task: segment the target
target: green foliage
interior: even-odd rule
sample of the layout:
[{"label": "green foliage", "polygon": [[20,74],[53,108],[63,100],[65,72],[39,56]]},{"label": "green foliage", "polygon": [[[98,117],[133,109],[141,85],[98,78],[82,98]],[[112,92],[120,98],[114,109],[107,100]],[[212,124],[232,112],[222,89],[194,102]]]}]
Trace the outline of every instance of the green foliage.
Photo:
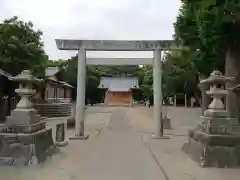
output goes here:
[{"label": "green foliage", "polygon": [[68,65],[68,61],[59,59],[60,60],[48,60],[47,63],[47,67],[57,67],[62,68],[67,66]]},{"label": "green foliage", "polygon": [[[100,96],[99,92],[98,87],[100,80],[101,74],[97,66],[88,66],[87,69],[86,89],[86,99],[89,99],[93,101],[94,101],[101,97]],[[67,61],[63,61],[66,71],[66,73],[65,80],[70,84],[75,87],[77,87],[77,56],[73,57]],[[73,99],[76,98],[76,92],[73,92],[73,96],[72,97]],[[76,88],[73,90],[76,91]]]},{"label": "green foliage", "polygon": [[123,75],[130,76],[137,76],[137,72],[138,74],[139,67],[135,65],[136,66],[132,65],[134,66],[130,65],[132,66],[99,66],[98,65],[97,70],[100,72],[101,76],[119,76]]},{"label": "green foliage", "polygon": [[[147,99],[151,99],[149,98],[153,96],[153,72],[152,67],[146,66],[141,69],[143,76],[142,81],[139,81],[140,86],[142,93],[143,97],[147,97]],[[141,74],[140,72],[139,74]]]},{"label": "green foliage", "polygon": [[[172,96],[176,94],[186,94],[190,97],[196,95],[198,90],[197,87],[198,81],[197,76],[198,74],[190,60],[191,53],[188,52],[190,51],[182,51],[180,52],[175,52],[167,53],[164,55],[163,64],[162,84],[163,86],[163,97],[167,97]],[[148,97],[147,98],[151,99],[153,96],[153,71],[152,67],[146,66],[139,71],[139,77],[140,81],[139,81],[142,94],[142,98]]]},{"label": "green foliage", "polygon": [[44,76],[44,71],[46,64],[47,59],[44,52],[43,47],[43,42],[41,41],[42,31],[35,31],[32,22],[25,22],[21,21],[15,16],[11,18],[4,20],[0,25],[0,68],[14,75],[18,74],[21,71],[25,69],[30,69],[35,75],[40,76]]},{"label": "green foliage", "polygon": [[195,95],[196,94],[198,81],[197,77],[197,73],[195,69],[193,68],[192,64],[189,60],[189,55],[190,55],[188,51],[181,51],[183,52],[173,53],[167,53],[165,56],[163,66],[163,81],[162,79],[163,85],[163,97],[172,96],[176,94],[186,94],[189,96]]},{"label": "green foliage", "polygon": [[179,15],[175,24],[175,35],[174,37],[177,42],[182,45],[186,45],[190,47],[191,56],[190,57],[191,61],[196,69],[201,73],[207,75],[214,69],[218,69],[224,72],[224,64],[225,56],[226,52],[229,48],[234,49],[239,46],[240,34],[239,14],[240,0],[204,0],[200,1],[186,0],[182,0],[182,5],[179,11]]}]

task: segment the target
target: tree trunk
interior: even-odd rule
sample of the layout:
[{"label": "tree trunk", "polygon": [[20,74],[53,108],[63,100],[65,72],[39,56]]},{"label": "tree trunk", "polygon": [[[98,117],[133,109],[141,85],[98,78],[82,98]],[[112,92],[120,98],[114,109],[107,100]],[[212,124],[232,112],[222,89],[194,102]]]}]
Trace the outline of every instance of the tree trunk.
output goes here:
[{"label": "tree trunk", "polygon": [[[226,54],[225,67],[225,75],[230,77],[234,77],[235,79],[234,81],[226,83],[226,88],[230,88],[240,84],[240,52],[237,52],[237,50],[228,50]],[[240,122],[240,95],[239,93],[235,93],[231,91],[229,91],[229,93],[226,99],[226,108],[229,116],[232,117],[237,117],[239,122]]]}]

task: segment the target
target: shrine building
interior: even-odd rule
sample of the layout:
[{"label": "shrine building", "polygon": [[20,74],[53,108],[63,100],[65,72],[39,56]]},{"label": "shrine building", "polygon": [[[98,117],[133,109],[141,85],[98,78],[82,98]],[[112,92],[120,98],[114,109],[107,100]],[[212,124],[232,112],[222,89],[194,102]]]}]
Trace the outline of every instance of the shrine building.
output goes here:
[{"label": "shrine building", "polygon": [[139,88],[138,78],[136,77],[101,77],[100,82],[99,88],[105,90],[105,94],[104,103],[107,105],[120,105],[118,106],[125,105],[132,105],[133,101],[133,90]]}]

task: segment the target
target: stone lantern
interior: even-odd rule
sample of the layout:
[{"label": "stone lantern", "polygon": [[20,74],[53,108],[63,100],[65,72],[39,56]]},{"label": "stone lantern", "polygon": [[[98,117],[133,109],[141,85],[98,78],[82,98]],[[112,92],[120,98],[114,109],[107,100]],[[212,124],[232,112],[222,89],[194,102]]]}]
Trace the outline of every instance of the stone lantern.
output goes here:
[{"label": "stone lantern", "polygon": [[228,93],[228,90],[225,90],[225,84],[229,81],[234,81],[234,78],[223,76],[221,72],[219,71],[213,71],[210,76],[210,77],[204,80],[201,80],[200,83],[204,85],[205,84],[210,85],[210,90],[207,90],[206,93],[209,96],[213,99],[208,107],[208,109],[204,111],[204,116],[209,117],[225,117],[227,116],[227,112],[225,108],[225,106],[222,101],[222,99],[225,99]]},{"label": "stone lantern", "polygon": [[0,146],[0,162],[3,158],[8,163],[22,165],[37,164],[44,160],[46,157],[46,153],[49,149],[49,148],[53,147],[52,130],[51,128],[46,128],[45,123],[42,117],[37,114],[37,110],[33,108],[32,104],[28,98],[36,92],[32,88],[33,83],[39,81],[38,79],[34,78],[28,70],[24,70],[21,74],[11,78],[11,80],[19,82],[19,88],[15,90],[21,97],[21,99],[14,110],[11,111],[11,115],[7,119],[3,126],[0,127],[0,142],[2,146]]},{"label": "stone lantern", "polygon": [[201,123],[193,130],[189,130],[189,137],[187,142],[183,145],[183,150],[188,154],[202,166],[230,167],[237,166],[240,161],[240,130],[237,118],[233,117],[229,117],[222,100],[227,96],[228,92],[225,88],[226,82],[235,80],[233,78],[224,76],[220,71],[213,71],[210,76],[210,77],[200,82],[202,84],[210,84],[210,89],[206,91],[206,95],[211,96],[212,100],[210,104],[201,117]]},{"label": "stone lantern", "polygon": [[45,124],[42,122],[40,122],[41,118],[38,114],[37,116],[37,110],[33,108],[33,106],[30,100],[29,99],[34,93],[35,95],[36,90],[32,89],[33,87],[33,83],[35,83],[41,81],[41,80],[36,78],[31,75],[30,71],[26,70],[25,69],[22,73],[14,77],[11,77],[11,80],[14,81],[19,82],[19,88],[15,90],[16,94],[17,92],[21,98],[15,109],[12,112],[10,117],[8,117],[6,123],[5,121],[5,125],[9,126],[13,126],[20,125],[18,126],[26,125],[30,125],[36,123],[41,124]]}]

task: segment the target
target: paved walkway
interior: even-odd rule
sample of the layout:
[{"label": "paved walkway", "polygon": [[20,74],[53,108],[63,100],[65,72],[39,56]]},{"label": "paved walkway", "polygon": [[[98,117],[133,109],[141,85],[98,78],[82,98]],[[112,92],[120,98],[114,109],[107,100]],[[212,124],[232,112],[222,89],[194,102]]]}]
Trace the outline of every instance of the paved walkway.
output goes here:
[{"label": "paved walkway", "polygon": [[170,139],[164,139],[160,140],[152,139],[151,137],[153,121],[153,114],[152,109],[139,107],[127,109],[127,113],[131,124],[139,134],[141,134],[143,141],[152,153],[164,173],[169,180],[227,180],[225,179],[234,180],[238,180],[240,175],[239,168],[215,168],[211,167],[207,168],[201,168],[200,166],[181,150],[182,147],[188,137],[187,133],[189,129],[195,128],[199,120],[199,115],[201,114],[201,110],[197,108],[168,107],[168,114],[171,119],[173,130],[164,130],[164,134],[170,137]]},{"label": "paved walkway", "polygon": [[160,169],[146,146],[142,142],[139,135],[135,133],[129,122],[126,112],[126,108],[117,108],[113,113],[111,117],[108,125],[97,141],[95,147],[92,151],[81,163],[78,169],[77,176],[72,179],[91,180],[145,180],[149,179],[154,180],[165,180],[165,179]]},{"label": "paved walkway", "polygon": [[[73,180],[74,178],[79,179],[77,178],[79,174],[80,164],[82,164],[82,160],[87,157],[92,151],[96,142],[102,131],[109,121],[111,115],[111,111],[115,108],[108,108],[108,107],[100,109],[91,107],[86,113],[85,122],[85,128],[86,134],[90,134],[90,138],[87,140],[71,140],[67,146],[61,148],[60,152],[52,156],[47,158],[47,159],[44,163],[34,166],[24,167],[4,166],[0,166],[0,180],[27,180],[25,179],[34,180]],[[73,129],[69,129],[67,133],[71,137],[73,133]]]},{"label": "paved walkway", "polygon": [[24,180],[28,179],[33,180],[123,180],[195,180],[224,180],[229,179],[234,180],[238,180],[240,175],[239,168],[232,169],[202,168],[181,151],[181,147],[187,139],[187,130],[196,126],[197,121],[200,113],[199,109],[175,108],[168,108],[168,114],[171,119],[173,129],[163,131],[171,138],[164,140],[151,139],[153,121],[152,116],[152,109],[142,107],[130,108],[122,108],[90,107],[87,112],[85,127],[86,127],[86,133],[90,134],[90,138],[85,141],[78,140],[70,141],[68,146],[61,148],[61,152],[48,158],[46,162],[37,166],[18,168],[0,166],[0,180]]}]

